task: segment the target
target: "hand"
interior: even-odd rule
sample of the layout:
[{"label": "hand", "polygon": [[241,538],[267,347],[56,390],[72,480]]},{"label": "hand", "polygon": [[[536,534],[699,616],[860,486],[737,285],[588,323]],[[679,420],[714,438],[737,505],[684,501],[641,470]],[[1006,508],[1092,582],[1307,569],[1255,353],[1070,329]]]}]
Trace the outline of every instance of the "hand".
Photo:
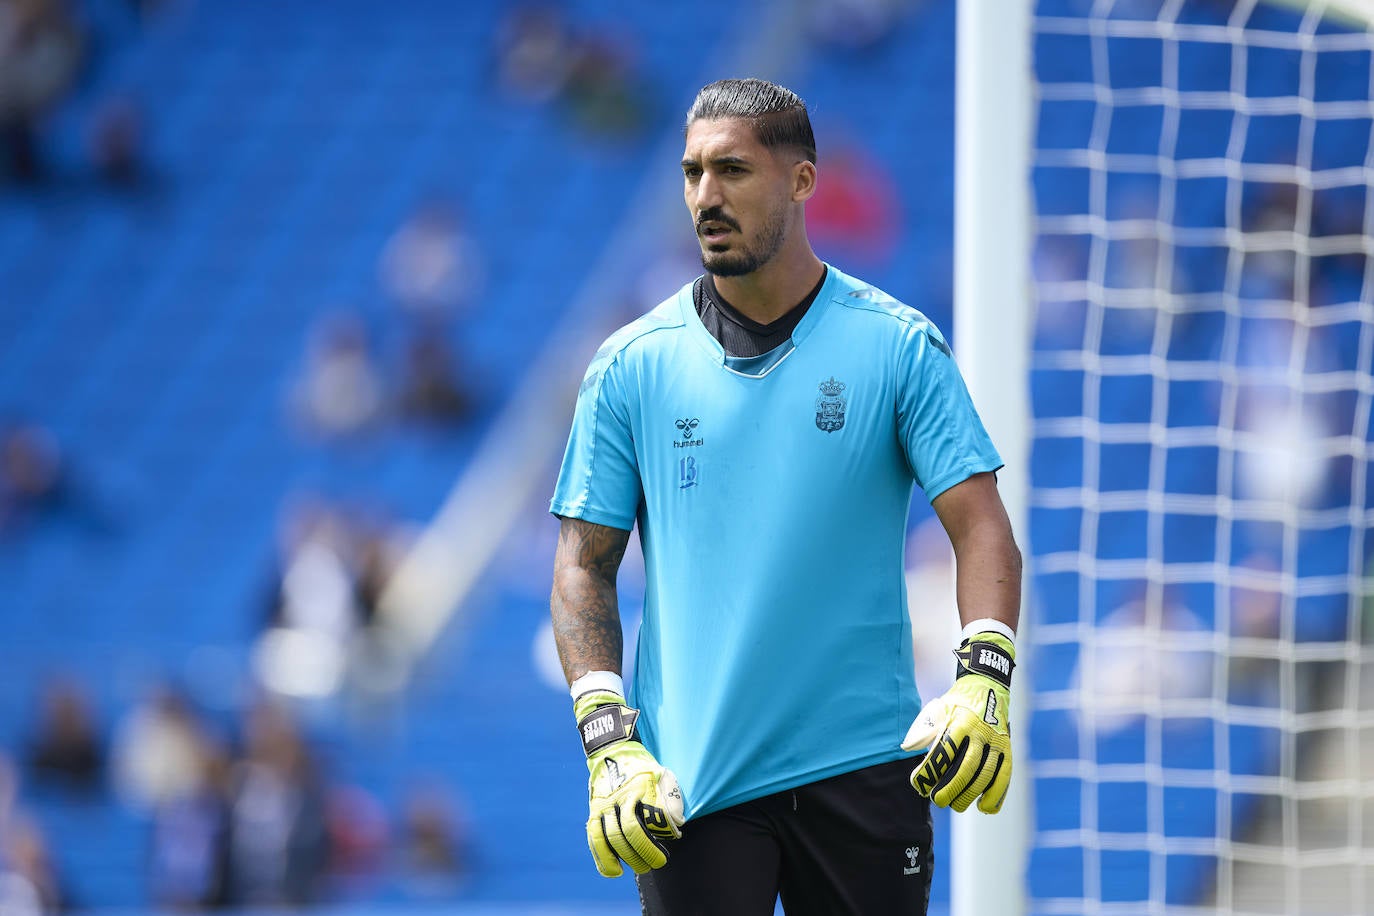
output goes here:
[{"label": "hand", "polygon": [[584,693],[575,700],[575,710],[588,761],[590,815],[587,824],[588,842],[599,873],[608,878],[622,875],[622,860],[638,874],[666,865],[668,853],[666,841],[680,837],[684,821],[682,796],[675,775],[661,765],[637,739],[635,724],[639,712],[626,706],[623,697],[613,691],[603,690]]},{"label": "hand", "polygon": [[904,750],[930,748],[924,760],[912,771],[911,782],[916,791],[939,805],[963,813],[976,798],[981,811],[992,814],[1000,810],[1009,787],[1012,764],[1009,712],[1009,690],[1015,653],[1012,642],[1000,634],[983,632],[968,638],[955,653],[960,661],[955,683],[949,691],[924,706],[901,744]]}]

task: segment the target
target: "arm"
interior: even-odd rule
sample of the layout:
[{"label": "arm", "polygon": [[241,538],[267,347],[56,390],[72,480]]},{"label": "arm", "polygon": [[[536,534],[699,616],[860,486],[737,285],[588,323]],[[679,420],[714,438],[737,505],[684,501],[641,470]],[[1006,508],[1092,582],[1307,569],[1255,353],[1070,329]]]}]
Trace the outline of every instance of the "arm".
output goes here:
[{"label": "arm", "polygon": [[588,840],[598,872],[609,878],[623,874],[622,861],[640,874],[667,863],[669,841],[682,835],[683,803],[676,777],[653,757],[640,742],[635,727],[639,712],[626,706],[619,682],[623,645],[615,580],[628,542],[629,531],[562,516],[555,561],[551,606],[554,634],[565,675],[574,693],[574,709],[590,770]]},{"label": "arm", "polygon": [[620,673],[623,654],[623,640],[616,590],[616,578],[628,541],[629,531],[562,516],[554,564],[551,612],[554,635],[565,676],[569,684],[591,671]]},{"label": "arm", "polygon": [[1014,634],[1019,617],[1022,560],[991,472],[974,475],[938,495],[932,503],[953,544],[956,558],[957,598],[964,634],[956,655],[959,664],[953,688],[925,705],[901,745],[908,750],[927,749],[927,753],[912,773],[912,787],[935,803],[962,812],[977,799],[979,809],[989,814],[999,811],[1009,788],[1012,765],[1009,692],[1015,660]]},{"label": "arm", "polygon": [[1010,522],[997,490],[993,473],[977,474],[941,493],[932,504],[953,545],[956,560],[957,600],[961,621],[965,626],[977,620],[990,618],[1004,624],[1014,633],[1018,625],[1021,591],[1022,558],[1014,539]]}]

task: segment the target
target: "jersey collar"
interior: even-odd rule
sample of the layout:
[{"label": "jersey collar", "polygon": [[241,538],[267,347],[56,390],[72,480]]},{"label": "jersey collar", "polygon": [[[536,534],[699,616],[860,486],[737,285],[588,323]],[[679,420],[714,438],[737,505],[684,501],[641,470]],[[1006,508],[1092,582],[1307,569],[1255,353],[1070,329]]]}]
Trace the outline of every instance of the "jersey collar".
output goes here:
[{"label": "jersey collar", "polygon": [[788,339],[767,353],[754,357],[731,357],[726,355],[722,345],[707,330],[696,312],[692,296],[692,290],[695,280],[683,287],[678,293],[678,303],[684,323],[694,341],[706,350],[716,364],[736,374],[751,378],[760,378],[768,374],[794,351],[811,332],[830,305],[839,272],[826,261],[826,277],[813,302]]}]

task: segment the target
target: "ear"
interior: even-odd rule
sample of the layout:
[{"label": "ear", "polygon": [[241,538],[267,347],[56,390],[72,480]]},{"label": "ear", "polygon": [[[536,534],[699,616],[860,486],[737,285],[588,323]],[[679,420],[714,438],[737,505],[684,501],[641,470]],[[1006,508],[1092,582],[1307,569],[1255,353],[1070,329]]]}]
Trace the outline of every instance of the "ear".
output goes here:
[{"label": "ear", "polygon": [[792,198],[794,202],[804,202],[814,195],[816,190],[817,170],[815,164],[805,159],[793,165]]}]

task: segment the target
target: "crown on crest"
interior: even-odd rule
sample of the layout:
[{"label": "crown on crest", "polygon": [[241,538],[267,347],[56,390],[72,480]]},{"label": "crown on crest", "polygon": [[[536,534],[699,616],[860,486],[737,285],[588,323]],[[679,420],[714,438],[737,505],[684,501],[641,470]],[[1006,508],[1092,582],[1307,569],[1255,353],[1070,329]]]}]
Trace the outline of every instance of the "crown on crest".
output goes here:
[{"label": "crown on crest", "polygon": [[833,376],[827,380],[820,383],[819,387],[823,395],[827,397],[837,397],[843,392],[846,387],[844,383],[837,381]]}]

